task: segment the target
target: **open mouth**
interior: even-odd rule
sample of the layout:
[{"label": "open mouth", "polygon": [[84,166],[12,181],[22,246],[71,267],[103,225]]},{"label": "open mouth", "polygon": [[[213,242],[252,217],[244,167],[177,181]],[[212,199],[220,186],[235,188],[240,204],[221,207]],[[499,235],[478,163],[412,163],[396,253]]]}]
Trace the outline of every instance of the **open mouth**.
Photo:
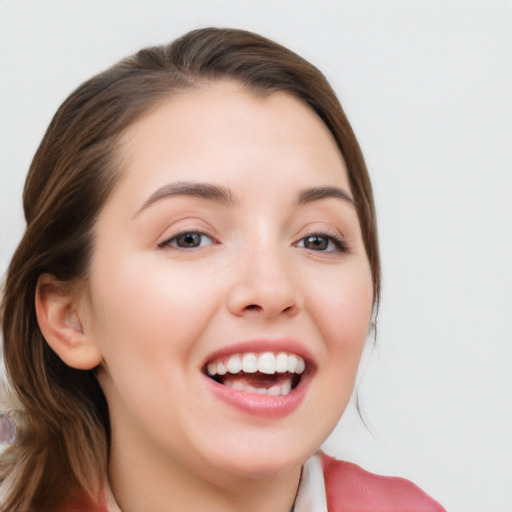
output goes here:
[{"label": "open mouth", "polygon": [[306,364],[303,358],[295,354],[284,352],[275,353],[270,352],[259,353],[240,353],[208,362],[205,366],[203,371],[208,376],[219,383],[243,392],[281,396],[287,395],[298,386],[306,368]]}]

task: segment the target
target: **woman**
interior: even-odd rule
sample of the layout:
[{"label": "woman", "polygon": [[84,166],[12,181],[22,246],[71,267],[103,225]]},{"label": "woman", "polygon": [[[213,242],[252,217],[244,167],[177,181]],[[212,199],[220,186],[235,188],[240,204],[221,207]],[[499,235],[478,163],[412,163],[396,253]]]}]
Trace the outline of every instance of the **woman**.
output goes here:
[{"label": "woman", "polygon": [[146,49],[83,84],[58,110],[35,156],[25,186],[24,201],[27,229],[7,273],[2,309],[5,361],[13,392],[22,405],[23,435],[2,459],[5,495],[2,511],[40,510],[151,511],[196,510],[336,511],[355,510],[443,510],[407,480],[375,476],[351,464],[336,461],[316,452],[339,420],[349,400],[371,319],[378,306],[380,271],[371,185],[357,141],[329,84],[317,69],[285,48],[259,36],[238,30],[205,29],[191,32],[168,46]]}]

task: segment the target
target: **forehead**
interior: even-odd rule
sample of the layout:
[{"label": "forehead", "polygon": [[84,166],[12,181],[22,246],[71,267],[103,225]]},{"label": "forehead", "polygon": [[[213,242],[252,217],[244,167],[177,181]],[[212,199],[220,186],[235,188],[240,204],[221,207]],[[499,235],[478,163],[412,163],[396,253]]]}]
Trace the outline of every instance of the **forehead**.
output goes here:
[{"label": "forehead", "polygon": [[283,179],[325,181],[349,189],[346,167],[340,151],[329,129],[311,108],[290,94],[283,92],[274,92],[264,95],[253,94],[237,83],[220,82],[179,93],[158,105],[131,126],[121,139],[122,181],[136,179],[148,192],[169,179],[192,181],[227,182],[256,181],[279,176]]}]

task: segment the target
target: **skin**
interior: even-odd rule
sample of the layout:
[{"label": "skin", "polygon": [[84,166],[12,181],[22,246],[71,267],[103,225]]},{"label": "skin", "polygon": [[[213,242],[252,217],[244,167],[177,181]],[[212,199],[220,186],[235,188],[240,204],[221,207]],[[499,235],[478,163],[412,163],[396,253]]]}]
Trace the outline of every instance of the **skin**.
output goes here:
[{"label": "skin", "polygon": [[[338,421],[350,398],[369,323],[372,303],[371,273],[354,204],[343,197],[326,197],[297,204],[301,191],[317,187],[335,187],[351,197],[345,162],[329,130],[310,108],[284,92],[257,97],[236,84],[224,82],[174,96],[133,125],[122,139],[122,177],[99,216],[87,287],[80,297],[68,323],[83,336],[88,360],[76,356],[72,365],[86,367],[101,362],[97,374],[108,401],[112,426],[112,446],[109,470],[111,487],[123,511],[232,510],[288,512],[292,507],[303,463],[321,446]],[[278,419],[242,412],[208,393],[202,368],[212,353],[238,342],[263,338],[268,340],[291,339],[307,349],[312,379],[304,399],[294,411]],[[183,182],[212,184],[229,191],[231,201],[184,194],[164,195],[161,188]],[[198,247],[180,248],[176,234],[201,232]],[[306,237],[319,233],[321,250]],[[337,247],[332,238],[340,238],[343,247]]]}]

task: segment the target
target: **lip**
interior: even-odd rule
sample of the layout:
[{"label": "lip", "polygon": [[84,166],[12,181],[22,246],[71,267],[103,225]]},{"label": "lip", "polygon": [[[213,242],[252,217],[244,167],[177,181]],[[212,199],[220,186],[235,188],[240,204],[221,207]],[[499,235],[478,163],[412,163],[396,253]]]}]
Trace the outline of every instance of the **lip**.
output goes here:
[{"label": "lip", "polygon": [[312,376],[310,371],[306,370],[302,376],[298,385],[286,395],[282,396],[265,395],[240,391],[219,383],[204,374],[203,376],[206,382],[206,388],[208,392],[216,398],[233,407],[245,413],[256,416],[276,419],[284,417],[290,414],[299,407],[305,398],[310,385]]},{"label": "lip", "polygon": [[202,367],[205,367],[208,362],[235,354],[240,353],[288,352],[302,357],[306,362],[308,367],[314,366],[314,359],[308,348],[295,339],[261,339],[238,342],[219,349],[211,353],[203,363]]},{"label": "lip", "polygon": [[203,373],[207,392],[228,405],[248,414],[256,416],[276,419],[284,417],[290,414],[298,408],[305,398],[312,380],[315,366],[313,358],[309,350],[297,340],[289,339],[280,339],[276,340],[266,339],[253,340],[235,343],[211,353],[205,361],[202,368],[204,368],[208,362],[235,354],[240,353],[286,352],[295,354],[303,358],[306,362],[306,368],[298,385],[286,395],[280,396],[252,393],[237,390],[217,382]]}]

